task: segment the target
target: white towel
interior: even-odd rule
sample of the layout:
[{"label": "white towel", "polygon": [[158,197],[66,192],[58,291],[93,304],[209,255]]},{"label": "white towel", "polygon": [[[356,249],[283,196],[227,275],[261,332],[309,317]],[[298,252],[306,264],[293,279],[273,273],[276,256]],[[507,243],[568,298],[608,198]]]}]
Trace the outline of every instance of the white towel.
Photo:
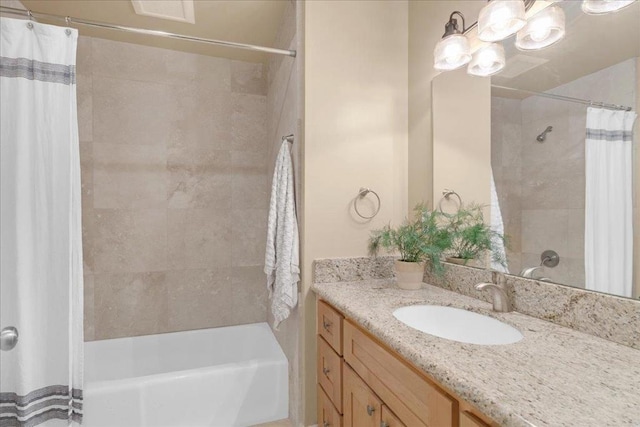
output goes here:
[{"label": "white towel", "polygon": [[275,321],[274,328],[278,329],[279,324],[289,316],[292,309],[296,306],[298,299],[298,288],[297,284],[300,279],[299,258],[299,239],[296,215],[293,179],[293,169],[290,152],[289,143],[285,139],[281,146],[276,162],[273,179],[268,220],[267,240],[264,271],[267,276],[267,284],[271,301],[271,308]]}]

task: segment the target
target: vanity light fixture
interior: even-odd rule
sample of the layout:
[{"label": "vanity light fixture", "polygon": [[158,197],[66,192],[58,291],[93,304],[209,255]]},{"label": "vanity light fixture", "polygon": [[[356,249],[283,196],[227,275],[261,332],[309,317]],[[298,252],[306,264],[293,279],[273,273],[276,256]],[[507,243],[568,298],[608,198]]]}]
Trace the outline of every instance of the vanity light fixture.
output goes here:
[{"label": "vanity light fixture", "polygon": [[491,0],[480,12],[478,23],[478,38],[483,41],[490,42],[501,41],[514,34],[526,25],[526,15],[525,4],[523,0]]},{"label": "vanity light fixture", "polygon": [[636,0],[584,0],[582,4],[582,9],[584,13],[596,15],[605,14],[615,12],[632,4]]},{"label": "vanity light fixture", "polygon": [[505,54],[504,47],[498,43],[490,43],[479,49],[473,56],[473,58],[468,67],[467,72],[472,75],[479,76],[489,76],[497,73],[503,69],[505,65]]},{"label": "vanity light fixture", "polygon": [[[439,71],[455,70],[469,63],[467,74],[479,76],[489,76],[495,74],[505,67],[504,48],[497,42],[517,33],[515,44],[519,50],[538,50],[549,46],[562,40],[565,35],[565,15],[563,9],[556,4],[564,0],[546,0],[542,2],[538,12],[527,20],[526,13],[531,10],[537,0],[489,0],[488,4],[481,9],[478,21],[466,27],[463,14],[455,10],[450,16],[443,37],[437,44],[434,51],[434,68]],[[617,11],[640,0],[583,0],[582,9],[585,13],[598,15]],[[477,51],[472,60],[470,43],[465,34],[477,26],[479,40],[492,44],[485,44],[473,49]],[[462,18],[462,29],[459,29],[455,14]]]},{"label": "vanity light fixture", "polygon": [[[459,11],[454,11],[450,16],[449,20],[445,26],[445,32],[442,38],[437,44],[434,53],[434,69],[442,71],[455,70],[465,65],[471,61],[470,45],[468,39],[464,36],[465,26],[464,16]],[[462,20],[462,31],[458,26],[457,20],[453,17],[458,14]]]},{"label": "vanity light fixture", "polygon": [[518,49],[523,50],[535,50],[544,48],[553,44],[564,38],[565,34],[565,15],[563,10],[559,6],[555,5],[544,9],[529,19],[525,27],[518,32],[515,44]]}]

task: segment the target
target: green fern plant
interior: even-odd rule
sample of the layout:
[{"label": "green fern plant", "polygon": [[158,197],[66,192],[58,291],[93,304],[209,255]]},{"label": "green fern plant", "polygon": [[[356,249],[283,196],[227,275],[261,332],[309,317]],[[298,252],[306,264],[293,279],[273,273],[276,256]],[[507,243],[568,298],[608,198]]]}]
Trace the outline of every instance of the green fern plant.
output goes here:
[{"label": "green fern plant", "polygon": [[445,218],[445,227],[450,237],[451,245],[444,254],[449,257],[458,258],[465,260],[479,259],[488,252],[491,254],[492,261],[506,267],[506,260],[502,251],[498,250],[501,245],[507,246],[507,240],[505,236],[493,230],[489,225],[485,223],[483,213],[483,206],[475,203],[461,206],[456,213],[443,216]]},{"label": "green fern plant", "polygon": [[399,252],[401,261],[416,263],[426,261],[431,269],[439,273],[444,270],[440,260],[444,253],[451,245],[450,236],[447,230],[440,225],[441,212],[428,210],[422,203],[414,208],[414,220],[406,219],[397,229],[387,225],[383,228],[372,232],[369,240],[368,249],[370,256],[376,256],[382,248],[389,252]]}]

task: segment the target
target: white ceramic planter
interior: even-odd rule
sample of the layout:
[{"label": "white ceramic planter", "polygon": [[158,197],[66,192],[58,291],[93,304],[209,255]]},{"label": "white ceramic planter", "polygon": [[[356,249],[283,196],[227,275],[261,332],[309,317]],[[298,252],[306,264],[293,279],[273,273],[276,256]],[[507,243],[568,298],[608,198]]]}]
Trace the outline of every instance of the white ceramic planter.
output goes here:
[{"label": "white ceramic planter", "polygon": [[422,285],[425,266],[425,262],[416,263],[412,262],[407,262],[396,260],[394,265],[396,274],[397,284],[401,289],[412,290],[419,289]]}]

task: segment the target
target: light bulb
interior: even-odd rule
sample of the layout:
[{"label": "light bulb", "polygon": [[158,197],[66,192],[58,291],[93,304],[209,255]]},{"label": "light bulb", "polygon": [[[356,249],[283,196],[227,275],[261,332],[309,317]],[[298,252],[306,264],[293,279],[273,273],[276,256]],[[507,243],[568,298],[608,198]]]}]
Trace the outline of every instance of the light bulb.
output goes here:
[{"label": "light bulb", "polygon": [[444,37],[437,43],[434,53],[434,69],[442,71],[453,70],[461,67],[465,65],[471,60],[470,47],[467,38],[461,34],[455,34]]},{"label": "light bulb", "polygon": [[493,42],[505,39],[520,30],[526,23],[524,0],[493,0],[488,3],[480,12],[478,23],[478,36],[482,41]]},{"label": "light bulb", "polygon": [[503,45],[496,43],[491,43],[479,49],[475,54],[467,69],[468,74],[479,76],[489,76],[495,74],[504,68],[505,64],[505,55]]},{"label": "light bulb", "polygon": [[565,16],[563,11],[559,6],[556,5],[545,8],[529,19],[525,27],[517,33],[515,45],[518,49],[525,50],[534,50],[543,48],[551,45],[561,40],[565,34]]}]

